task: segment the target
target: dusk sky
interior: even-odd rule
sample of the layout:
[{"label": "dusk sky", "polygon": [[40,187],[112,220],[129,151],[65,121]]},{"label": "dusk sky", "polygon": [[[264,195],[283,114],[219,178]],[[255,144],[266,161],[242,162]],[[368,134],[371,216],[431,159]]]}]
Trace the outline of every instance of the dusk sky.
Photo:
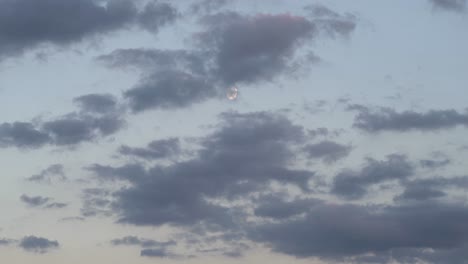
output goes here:
[{"label": "dusk sky", "polygon": [[0,0],[0,262],[45,264],[254,263],[280,264],[285,263],[431,263],[468,264],[468,0],[25,0]]}]

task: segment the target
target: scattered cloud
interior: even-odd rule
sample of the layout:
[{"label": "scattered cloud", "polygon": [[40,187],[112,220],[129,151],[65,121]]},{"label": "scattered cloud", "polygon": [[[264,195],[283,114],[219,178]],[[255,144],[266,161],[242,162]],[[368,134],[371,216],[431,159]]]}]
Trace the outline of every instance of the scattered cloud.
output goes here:
[{"label": "scattered cloud", "polygon": [[354,127],[372,133],[387,131],[402,132],[415,130],[416,131],[434,131],[453,128],[459,126],[468,126],[468,113],[460,113],[455,110],[430,110],[423,113],[411,111],[398,112],[394,109],[388,108],[371,109],[365,106],[355,105],[349,108],[350,110],[357,111],[358,113],[354,120]]},{"label": "scattered cloud", "polygon": [[20,247],[25,250],[30,252],[42,254],[49,252],[51,250],[59,248],[59,242],[57,241],[53,241],[45,238],[33,236],[25,236],[19,243],[19,247]]}]

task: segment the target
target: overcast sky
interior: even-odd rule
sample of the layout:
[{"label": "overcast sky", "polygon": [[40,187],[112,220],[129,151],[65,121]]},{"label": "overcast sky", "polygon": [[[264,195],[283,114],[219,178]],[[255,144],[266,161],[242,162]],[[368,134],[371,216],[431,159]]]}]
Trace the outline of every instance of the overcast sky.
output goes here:
[{"label": "overcast sky", "polygon": [[0,243],[0,261],[7,263],[59,264],[66,263],[139,264],[154,263],[468,263],[468,136],[467,90],[468,86],[468,0],[320,0],[0,0]]}]

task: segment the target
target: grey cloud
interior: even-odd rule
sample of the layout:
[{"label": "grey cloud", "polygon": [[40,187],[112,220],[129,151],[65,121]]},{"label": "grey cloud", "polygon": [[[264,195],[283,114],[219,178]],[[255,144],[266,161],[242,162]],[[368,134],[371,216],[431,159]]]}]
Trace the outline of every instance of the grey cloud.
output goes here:
[{"label": "grey cloud", "polygon": [[168,24],[176,20],[179,15],[177,9],[170,4],[162,2],[163,3],[155,2],[149,2],[145,7],[143,11],[139,14],[138,18],[138,22],[141,27],[151,32],[158,32],[161,26]]},{"label": "grey cloud", "polygon": [[74,102],[79,105],[83,112],[87,112],[101,114],[111,113],[115,113],[117,109],[117,99],[113,95],[107,94],[89,94],[81,96],[74,99]]},{"label": "grey cloud", "polygon": [[46,253],[51,250],[59,247],[59,245],[58,241],[55,241],[49,240],[45,238],[33,236],[26,236],[20,241],[19,246],[23,249],[30,252],[44,254],[42,253]]},{"label": "grey cloud", "polygon": [[348,145],[341,144],[331,141],[326,140],[315,144],[310,144],[306,146],[303,150],[307,153],[307,157],[311,159],[320,159],[327,163],[332,163],[344,158],[350,154],[352,147]]},{"label": "grey cloud", "polygon": [[68,204],[64,203],[54,202],[50,202],[53,200],[52,199],[48,197],[36,196],[29,196],[24,194],[20,196],[20,200],[27,205],[31,207],[37,208],[52,209],[59,209],[68,206]]},{"label": "grey cloud", "polygon": [[81,215],[85,217],[96,216],[100,215],[109,216],[111,213],[109,209],[109,205],[111,204],[111,199],[109,191],[102,188],[87,188],[82,191],[82,196],[83,204],[81,210]]},{"label": "grey cloud", "polygon": [[126,156],[132,156],[149,160],[162,159],[170,158],[175,156],[181,153],[180,142],[178,138],[170,138],[168,139],[160,140],[156,140],[149,143],[146,148],[135,148],[127,146],[122,146],[118,149],[120,154]]},{"label": "grey cloud", "polygon": [[1,238],[0,239],[0,246],[9,246],[17,242],[17,241],[11,239]]},{"label": "grey cloud", "polygon": [[50,142],[51,138],[48,134],[38,130],[32,123],[22,122],[16,122],[14,123],[6,123],[0,124],[0,147],[9,147],[13,146],[21,148],[35,148],[40,147]]},{"label": "grey cloud", "polygon": [[220,77],[223,82],[229,85],[239,82],[255,82],[261,80],[270,80],[278,74],[286,70],[288,61],[294,53],[294,49],[299,45],[301,40],[311,39],[316,30],[316,25],[303,17],[297,17],[289,15],[260,15],[249,17],[245,17],[235,13],[221,13],[204,18],[208,30],[198,35],[201,45],[208,47],[215,57],[215,75]]},{"label": "grey cloud", "polygon": [[170,246],[174,246],[177,244],[174,240],[162,242],[150,239],[147,239],[139,238],[135,236],[127,236],[122,238],[112,240],[111,243],[112,245],[117,246],[123,245],[124,246],[140,246],[146,248],[151,248],[156,247],[165,248]]},{"label": "grey cloud", "polygon": [[231,1],[227,0],[201,0],[203,1],[198,1],[192,4],[190,8],[191,9],[190,11],[194,13],[209,13],[213,11],[218,10],[229,3]]},{"label": "grey cloud", "polygon": [[112,0],[99,2],[92,0],[45,0],[41,1],[29,0],[19,0],[15,1],[0,1],[0,38],[2,42],[0,46],[0,58],[20,54],[26,50],[49,44],[53,44],[62,46],[80,42],[87,39],[103,35],[113,31],[138,25],[155,32],[160,27],[174,20],[174,8],[168,4],[156,3],[149,4],[145,9],[140,12],[133,1],[127,0]]},{"label": "grey cloud", "polygon": [[45,204],[51,200],[51,199],[47,197],[37,196],[30,196],[23,194],[20,198],[22,202],[23,202],[29,206],[33,207],[37,207],[45,205]]},{"label": "grey cloud", "polygon": [[63,217],[65,218],[61,218],[57,221],[62,222],[75,222],[79,221],[80,222],[85,221],[85,218],[83,217]]},{"label": "grey cloud", "polygon": [[117,132],[124,127],[125,121],[116,113],[98,116],[80,113],[70,113],[54,120],[43,122],[38,124],[25,122],[6,123],[0,124],[0,148],[11,147],[25,148],[29,149],[38,148],[48,145],[65,146],[75,145],[83,142],[92,141],[96,139],[108,136]]},{"label": "grey cloud", "polygon": [[385,131],[405,132],[414,130],[421,131],[432,131],[453,128],[457,126],[468,126],[468,113],[460,113],[454,110],[430,110],[424,113],[422,113],[411,111],[398,112],[390,108],[382,108],[375,110],[362,106],[349,108],[352,110],[357,110],[358,112],[357,116],[355,117],[353,126],[362,130],[373,133]]},{"label": "grey cloud", "polygon": [[63,165],[59,164],[53,164],[48,167],[40,172],[39,174],[31,175],[33,176],[27,178],[26,180],[31,182],[44,183],[50,184],[54,182],[63,181],[67,180],[64,169]]},{"label": "grey cloud", "polygon": [[140,255],[140,256],[145,257],[149,257],[168,258],[174,258],[181,257],[177,255],[170,252],[165,248],[156,248],[154,249],[145,249],[141,250]]},{"label": "grey cloud", "polygon": [[161,50],[137,49],[117,50],[109,54],[98,57],[98,61],[104,62],[107,66],[124,68],[128,67],[137,68],[144,73],[138,84],[124,93],[131,109],[136,112],[152,109],[171,109],[189,107],[196,103],[221,96],[224,89],[236,83],[254,83],[271,80],[278,76],[288,73],[301,64],[295,57],[298,49],[308,42],[317,39],[321,32],[326,32],[328,36],[347,35],[354,30],[355,23],[354,18],[345,16],[333,17],[322,17],[310,20],[304,17],[285,14],[269,14],[246,16],[231,12],[208,15],[201,19],[203,28],[201,32],[194,34],[195,48],[191,50]]},{"label": "grey cloud", "polygon": [[419,161],[420,165],[425,168],[431,169],[435,169],[447,166],[448,165],[452,162],[451,161],[450,159],[437,160],[431,159],[424,159]]},{"label": "grey cloud", "polygon": [[110,135],[115,133],[122,128],[124,121],[118,116],[111,115],[99,117],[85,115],[69,114],[58,119],[46,122],[42,125],[42,129],[49,134],[52,139],[53,144],[59,145],[74,145],[82,142],[91,141],[97,138]]},{"label": "grey cloud", "polygon": [[333,181],[331,192],[339,196],[349,199],[359,199],[366,195],[369,187],[373,185],[393,180],[404,180],[413,175],[414,171],[414,166],[409,162],[405,156],[393,154],[395,155],[389,155],[386,160],[382,161],[369,158],[366,165],[359,171],[346,170],[336,175]]},{"label": "grey cloud", "polygon": [[404,189],[403,193],[395,197],[394,200],[399,201],[423,201],[445,197],[448,195],[448,188],[459,188],[463,189],[468,188],[468,177],[464,176],[460,176],[456,177],[436,177],[424,179],[418,179],[413,181],[405,182],[404,185],[405,189]]},{"label": "grey cloud", "polygon": [[341,134],[345,132],[343,129],[337,129],[331,130],[327,128],[321,127],[314,129],[309,129],[308,131],[308,135],[313,138],[320,137],[330,137],[332,138],[340,136]]},{"label": "grey cloud", "polygon": [[124,93],[124,97],[128,100],[131,108],[135,112],[139,112],[151,109],[171,109],[187,107],[214,97],[219,94],[218,93],[212,83],[204,77],[193,75],[187,72],[175,71],[166,71],[156,73],[140,81],[138,85]]},{"label": "grey cloud", "polygon": [[64,208],[68,206],[68,204],[66,203],[52,202],[54,203],[50,203],[46,205],[45,204],[45,208],[50,209],[60,209]]},{"label": "grey cloud", "polygon": [[465,0],[429,0],[433,5],[434,7],[445,10],[451,11],[455,11],[460,12],[465,11],[467,3],[467,1]]},{"label": "grey cloud", "polygon": [[180,50],[167,50],[145,49],[118,49],[106,55],[102,55],[96,58],[97,61],[102,63],[108,67],[115,68],[121,68],[125,69],[130,68],[134,68],[146,72],[158,72],[171,69],[176,70],[183,71],[185,70],[194,74],[202,75],[207,73],[205,62],[205,60],[202,55],[194,51]]},{"label": "grey cloud", "polygon": [[[425,203],[406,206],[391,206],[371,207],[347,204],[340,205],[323,203],[312,207],[305,217],[277,223],[261,223],[250,228],[248,234],[253,240],[264,243],[274,251],[302,258],[309,257],[319,257],[325,260],[334,260],[339,262],[356,263],[364,263],[356,260],[372,253],[375,259],[383,260],[370,263],[389,263],[393,256],[400,258],[403,263],[416,263],[418,259],[432,263],[440,263],[433,257],[446,255],[450,252],[455,252],[465,248],[468,241],[468,229],[465,224],[468,219],[468,210],[465,206],[458,204]],[[400,251],[407,251],[404,255]],[[453,263],[467,263],[461,261]]]},{"label": "grey cloud", "polygon": [[157,226],[166,224],[192,227],[199,224],[213,228],[223,228],[228,230],[236,227],[235,220],[242,215],[235,208],[228,208],[209,201],[205,198],[238,197],[256,190],[267,189],[272,181],[296,186],[304,191],[308,191],[308,180],[315,174],[309,171],[289,169],[288,165],[293,161],[293,153],[289,146],[302,143],[305,138],[303,128],[292,124],[291,121],[280,115],[264,112],[243,114],[232,112],[221,114],[222,122],[214,133],[200,140],[201,148],[193,159],[164,167],[159,165],[146,169],[141,165],[130,165],[119,167],[96,165],[87,168],[96,173],[99,178],[111,180],[124,180],[130,183],[130,187],[119,190],[112,195],[117,199],[112,205],[112,209],[119,217],[119,222],[128,224]]},{"label": "grey cloud", "polygon": [[285,219],[305,213],[314,205],[317,201],[310,199],[302,199],[291,201],[286,201],[280,198],[273,195],[274,196],[269,196],[263,197],[259,204],[254,210],[254,214],[259,217],[269,218],[276,219]]}]

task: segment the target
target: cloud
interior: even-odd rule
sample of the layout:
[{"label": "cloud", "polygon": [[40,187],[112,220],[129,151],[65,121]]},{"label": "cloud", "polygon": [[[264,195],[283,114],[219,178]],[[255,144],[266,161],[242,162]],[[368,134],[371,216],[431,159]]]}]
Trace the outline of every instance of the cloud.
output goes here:
[{"label": "cloud", "polygon": [[213,84],[203,77],[180,71],[171,71],[158,72],[140,81],[138,85],[133,88],[128,90],[124,93],[124,97],[129,101],[130,107],[134,112],[139,112],[150,109],[174,109],[187,107],[214,97],[218,94]]},{"label": "cloud", "polygon": [[467,1],[465,0],[429,0],[433,5],[436,8],[444,10],[451,11],[461,12],[466,10]]},{"label": "cloud", "polygon": [[17,241],[11,239],[1,238],[0,239],[0,247],[3,246],[9,246],[17,242]]},{"label": "cloud", "polygon": [[74,98],[74,102],[79,105],[80,109],[84,112],[94,113],[98,114],[115,113],[117,110],[117,99],[113,95],[107,94],[88,94]]},{"label": "cloud", "polygon": [[424,113],[422,113],[411,111],[398,112],[390,108],[382,108],[374,110],[364,106],[351,106],[350,110],[356,110],[358,113],[354,120],[353,126],[359,129],[372,133],[387,131],[399,132],[414,131],[433,131],[453,128],[457,126],[468,126],[468,113],[460,113],[454,110],[430,110]]},{"label": "cloud", "polygon": [[175,258],[179,256],[168,252],[169,251],[165,248],[157,248],[155,249],[145,249],[141,250],[140,256],[145,257],[149,257],[168,258]]},{"label": "cloud", "polygon": [[111,244],[115,246],[140,246],[145,248],[149,248],[156,247],[165,248],[170,246],[174,246],[177,244],[174,240],[162,242],[150,239],[147,239],[139,238],[135,236],[128,236],[118,239],[111,240]]},{"label": "cloud", "polygon": [[58,241],[55,241],[49,240],[45,238],[33,236],[26,236],[20,241],[19,246],[23,249],[30,252],[42,254],[46,253],[53,249],[55,249],[59,247],[59,245]]},{"label": "cloud", "polygon": [[43,131],[47,132],[52,139],[52,143],[59,146],[74,145],[78,144],[82,142],[91,141],[97,138],[107,136],[115,133],[121,129],[124,123],[124,121],[117,116],[110,115],[108,116],[98,117],[87,115],[76,114],[72,113],[52,121],[45,122],[42,126]]},{"label": "cloud", "polygon": [[318,33],[322,30],[330,31],[339,35],[347,34],[354,29],[355,24],[352,19],[340,18],[347,21],[352,26],[347,29],[336,23],[335,18],[308,19],[304,17],[285,14],[261,14],[253,16],[244,16],[231,12],[227,12],[208,16],[203,19],[207,30],[198,34],[197,38],[200,46],[207,47],[207,52],[213,53],[215,62],[214,74],[219,77],[224,84],[228,86],[238,83],[254,83],[259,81],[272,80],[277,76],[288,71],[297,49],[318,37]]},{"label": "cloud", "polygon": [[254,215],[259,217],[275,219],[281,220],[300,215],[308,211],[309,208],[314,205],[316,201],[312,199],[305,199],[290,201],[286,201],[283,199],[274,195],[267,195],[259,201],[255,202],[259,205],[255,207],[254,211]]},{"label": "cloud", "polygon": [[54,203],[50,203],[45,206],[45,208],[50,209],[61,209],[67,207],[68,205],[67,203],[63,203],[53,202]]},{"label": "cloud", "polygon": [[40,172],[39,174],[31,175],[33,176],[27,178],[26,180],[31,182],[42,183],[50,184],[54,182],[65,181],[67,180],[67,178],[64,171],[64,166],[61,164],[53,164],[48,167]]},{"label": "cloud", "polygon": [[66,203],[52,202],[51,203],[52,199],[48,197],[36,196],[30,196],[23,194],[20,198],[21,201],[30,207],[38,208],[40,207],[46,209],[60,209],[65,207],[69,205]]},{"label": "cloud", "polygon": [[406,156],[393,154],[388,156],[385,161],[381,161],[370,158],[368,158],[365,166],[359,171],[346,170],[339,173],[333,180],[331,192],[339,196],[349,199],[358,199],[363,197],[368,193],[368,188],[373,185],[393,180],[404,180],[406,179],[414,174],[414,165],[409,162]]},{"label": "cloud", "polygon": [[171,4],[163,2],[149,2],[138,16],[137,20],[140,26],[145,29],[156,34],[162,26],[170,23],[176,20],[179,15],[177,9],[172,6]]},{"label": "cloud", "polygon": [[355,17],[337,15],[337,17],[323,17],[309,19],[305,17],[286,14],[260,14],[249,16],[233,12],[226,12],[206,15],[201,20],[202,30],[193,35],[194,48],[186,50],[127,49],[116,50],[110,54],[99,56],[97,60],[112,68],[136,68],[142,72],[142,77],[136,85],[124,92],[124,96],[133,112],[139,112],[152,109],[172,109],[183,108],[215,98],[221,98],[227,88],[237,83],[246,83],[250,84],[270,81],[277,77],[287,75],[295,69],[311,62],[297,60],[297,56],[303,58],[308,56],[299,56],[301,48],[322,36],[331,37],[349,35],[355,28]]},{"label": "cloud", "polygon": [[464,176],[460,176],[456,177],[436,177],[423,179],[419,179],[407,182],[404,183],[404,191],[399,195],[394,198],[395,201],[425,201],[433,199],[442,198],[448,196],[447,188],[459,188],[461,189],[468,188],[468,177]]},{"label": "cloud", "polygon": [[45,205],[45,204],[51,200],[51,199],[47,197],[37,196],[28,196],[24,194],[20,197],[20,198],[22,202],[23,202],[29,206],[32,207],[37,207]]},{"label": "cloud", "polygon": [[73,146],[84,142],[88,142],[114,134],[124,127],[125,121],[118,112],[98,115],[85,113],[77,113],[73,112],[52,120],[41,122],[22,122],[6,123],[0,124],[0,148],[13,147],[28,149],[34,149],[42,147],[46,145],[65,146]]},{"label": "cloud", "polygon": [[50,142],[51,138],[48,134],[38,130],[32,123],[22,122],[16,122],[12,123],[4,123],[0,124],[0,147],[9,147],[14,146],[20,148],[37,148],[42,146],[45,144]]},{"label": "cloud", "polygon": [[203,13],[205,14],[214,11],[218,10],[231,2],[228,0],[203,0],[193,3],[190,7],[191,12],[196,13],[196,14]]},{"label": "cloud", "polygon": [[180,154],[181,152],[180,142],[178,138],[170,138],[168,139],[160,140],[156,140],[149,143],[146,148],[135,148],[127,146],[121,146],[118,151],[121,155],[135,157],[144,159],[148,160],[165,159],[173,157]]},{"label": "cloud", "polygon": [[447,166],[448,165],[452,162],[450,159],[437,160],[431,159],[424,159],[419,161],[420,165],[425,168],[431,169],[435,169]]},{"label": "cloud", "polygon": [[123,180],[130,184],[128,188],[123,188],[113,193],[114,201],[111,207],[117,215],[120,223],[147,226],[158,226],[166,224],[175,226],[192,227],[199,225],[211,228],[228,230],[236,227],[235,219],[241,216],[235,207],[228,208],[208,199],[222,199],[228,197],[240,197],[255,191],[268,189],[272,182],[295,186],[304,191],[309,191],[308,182],[315,174],[311,171],[292,169],[288,166],[294,161],[292,147],[303,143],[306,138],[302,127],[295,125],[285,117],[277,114],[265,112],[247,113],[228,112],[220,115],[222,122],[213,133],[199,140],[201,147],[195,158],[167,166],[155,166],[147,169],[141,164],[126,165],[118,167],[95,165],[87,168],[92,171],[102,180]]},{"label": "cloud", "polygon": [[58,46],[64,46],[105,35],[114,31],[137,26],[156,33],[160,27],[176,20],[176,9],[167,3],[150,2],[143,10],[139,11],[134,1],[126,0],[110,0],[106,1],[82,0],[44,0],[40,1],[30,0],[18,0],[16,1],[0,1],[0,8],[0,45],[0,59],[7,57],[18,55],[28,50],[50,44]]},{"label": "cloud", "polygon": [[326,140],[315,144],[309,144],[302,149],[306,152],[308,159],[320,159],[327,163],[332,163],[344,158],[350,154],[352,147],[348,145],[344,145],[331,141]]},{"label": "cloud", "polygon": [[[325,260],[331,260],[354,263],[362,263],[365,256],[380,260],[369,263],[387,263],[398,258],[404,263],[414,263],[418,260],[434,261],[433,257],[464,249],[468,241],[468,230],[465,225],[468,218],[468,210],[465,206],[460,204],[422,203],[414,205],[394,206],[369,206],[345,204],[332,204],[324,202],[310,207],[305,217],[297,218],[277,223],[264,222],[253,226],[248,230],[249,237],[255,241],[264,243],[274,251],[302,258],[311,257],[319,257]],[[453,263],[464,263],[461,261]],[[436,261],[431,263],[440,263]]]}]

